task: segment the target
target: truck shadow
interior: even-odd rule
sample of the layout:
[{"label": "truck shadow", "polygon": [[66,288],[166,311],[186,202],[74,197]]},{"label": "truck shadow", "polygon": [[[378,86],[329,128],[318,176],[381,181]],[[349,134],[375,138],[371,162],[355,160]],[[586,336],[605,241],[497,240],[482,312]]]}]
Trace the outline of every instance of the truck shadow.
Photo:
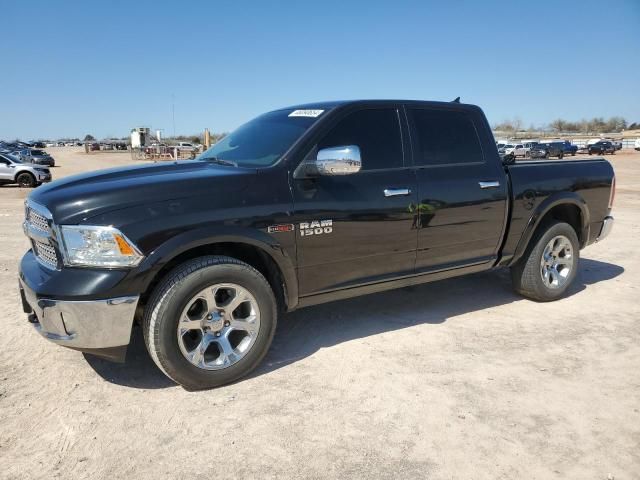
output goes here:
[{"label": "truck shadow", "polygon": [[[320,349],[356,339],[422,324],[441,324],[449,318],[471,312],[526,300],[513,292],[508,269],[502,269],[360,297],[302,309],[283,316],[280,320],[271,349],[262,363],[249,377],[256,377],[271,372],[312,355]],[[114,364],[89,355],[85,356],[90,366],[107,381],[121,385],[143,389],[166,388],[175,385],[161,373],[152,361],[146,351],[140,328],[135,328],[125,364]],[[579,275],[567,296],[575,295],[590,285],[615,278],[624,272],[624,268],[614,264],[583,258],[581,262]]]}]

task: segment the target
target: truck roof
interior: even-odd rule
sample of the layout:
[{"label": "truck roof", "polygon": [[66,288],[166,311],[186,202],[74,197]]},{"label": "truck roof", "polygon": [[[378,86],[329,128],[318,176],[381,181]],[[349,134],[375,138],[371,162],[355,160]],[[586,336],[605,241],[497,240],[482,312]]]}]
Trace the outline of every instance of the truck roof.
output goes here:
[{"label": "truck roof", "polygon": [[277,110],[288,109],[316,109],[329,110],[338,107],[361,104],[364,105],[373,105],[378,104],[382,105],[390,103],[400,103],[419,106],[431,106],[435,107],[440,106],[458,106],[464,109],[469,108],[478,108],[476,105],[453,102],[414,100],[390,99],[358,99],[356,100],[343,100],[316,102],[289,106]]}]

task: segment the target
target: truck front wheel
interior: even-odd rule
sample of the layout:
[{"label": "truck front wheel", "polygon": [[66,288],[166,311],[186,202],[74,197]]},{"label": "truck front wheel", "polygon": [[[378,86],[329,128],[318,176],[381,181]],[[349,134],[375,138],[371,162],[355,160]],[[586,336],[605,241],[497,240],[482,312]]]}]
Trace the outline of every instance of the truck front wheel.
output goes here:
[{"label": "truck front wheel", "polygon": [[579,244],[576,232],[571,225],[563,222],[555,221],[540,229],[529,245],[523,256],[511,269],[512,282],[516,291],[522,295],[538,301],[551,301],[560,298],[575,280],[579,261]]},{"label": "truck front wheel", "polygon": [[169,378],[189,389],[212,388],[232,382],[246,375],[259,364],[269,349],[275,330],[277,319],[276,301],[272,289],[262,274],[249,265],[234,258],[222,256],[204,256],[189,261],[173,269],[154,291],[145,309],[144,328],[145,343],[154,362]]}]

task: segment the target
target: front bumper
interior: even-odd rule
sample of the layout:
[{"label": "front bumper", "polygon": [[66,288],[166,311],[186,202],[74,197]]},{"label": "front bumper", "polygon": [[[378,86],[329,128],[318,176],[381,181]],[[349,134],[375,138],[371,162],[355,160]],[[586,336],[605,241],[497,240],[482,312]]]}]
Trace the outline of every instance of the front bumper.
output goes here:
[{"label": "front bumper", "polygon": [[598,236],[596,239],[596,242],[600,241],[607,237],[611,231],[613,227],[614,222],[614,218],[612,216],[608,216],[604,219],[602,227]]},{"label": "front bumper", "polygon": [[139,296],[129,296],[99,300],[81,301],[58,300],[49,298],[39,298],[33,290],[20,278],[19,285],[24,310],[29,316],[29,321],[40,335],[54,343],[78,350],[84,351],[115,360],[121,360],[125,350],[130,341],[131,331]]},{"label": "front bumper", "polygon": [[50,173],[38,172],[36,176],[37,177],[37,181],[43,183],[50,182],[52,177]]}]

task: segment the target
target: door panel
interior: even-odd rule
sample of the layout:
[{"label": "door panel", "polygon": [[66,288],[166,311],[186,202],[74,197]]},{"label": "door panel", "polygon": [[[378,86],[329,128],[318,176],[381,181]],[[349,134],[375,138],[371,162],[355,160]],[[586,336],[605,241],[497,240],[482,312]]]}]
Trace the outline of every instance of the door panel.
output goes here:
[{"label": "door panel", "polygon": [[482,189],[479,184],[480,179],[490,181],[500,177],[491,174],[485,165],[470,167],[464,166],[418,169],[417,174],[420,211],[420,228],[418,236],[417,270],[437,268],[446,266],[486,261],[494,257],[500,241],[504,223],[506,203],[506,187],[501,180],[499,187]]},{"label": "door panel", "polygon": [[[411,205],[415,205],[417,197],[414,171],[404,168],[397,170],[362,172],[341,177],[321,177],[313,180],[297,181],[294,194],[300,291],[302,295],[385,279],[396,275],[413,273],[415,263],[417,235],[416,224]],[[326,221],[331,220],[331,232],[302,236],[300,224]],[[383,190],[401,188],[410,190],[408,195],[386,197]]]},{"label": "door panel", "polygon": [[417,218],[412,207],[417,203],[417,188],[415,172],[405,165],[403,139],[398,108],[380,107],[349,112],[318,142],[314,150],[349,145],[357,145],[361,153],[362,169],[357,173],[346,175],[318,176],[293,180],[299,285],[301,296],[385,279],[414,272],[417,241]]},{"label": "door panel", "polygon": [[15,172],[15,170],[9,166],[9,162],[7,160],[1,159],[0,160],[0,180],[13,180],[13,176]]},{"label": "door panel", "polygon": [[493,161],[486,160],[483,149],[488,151],[487,144],[483,146],[477,132],[483,125],[469,111],[450,109],[416,109],[407,110],[412,132],[414,159],[418,185],[418,210],[420,214],[416,271],[435,270],[491,260],[497,253],[501,239],[506,215],[508,189],[504,172],[497,158]]}]

